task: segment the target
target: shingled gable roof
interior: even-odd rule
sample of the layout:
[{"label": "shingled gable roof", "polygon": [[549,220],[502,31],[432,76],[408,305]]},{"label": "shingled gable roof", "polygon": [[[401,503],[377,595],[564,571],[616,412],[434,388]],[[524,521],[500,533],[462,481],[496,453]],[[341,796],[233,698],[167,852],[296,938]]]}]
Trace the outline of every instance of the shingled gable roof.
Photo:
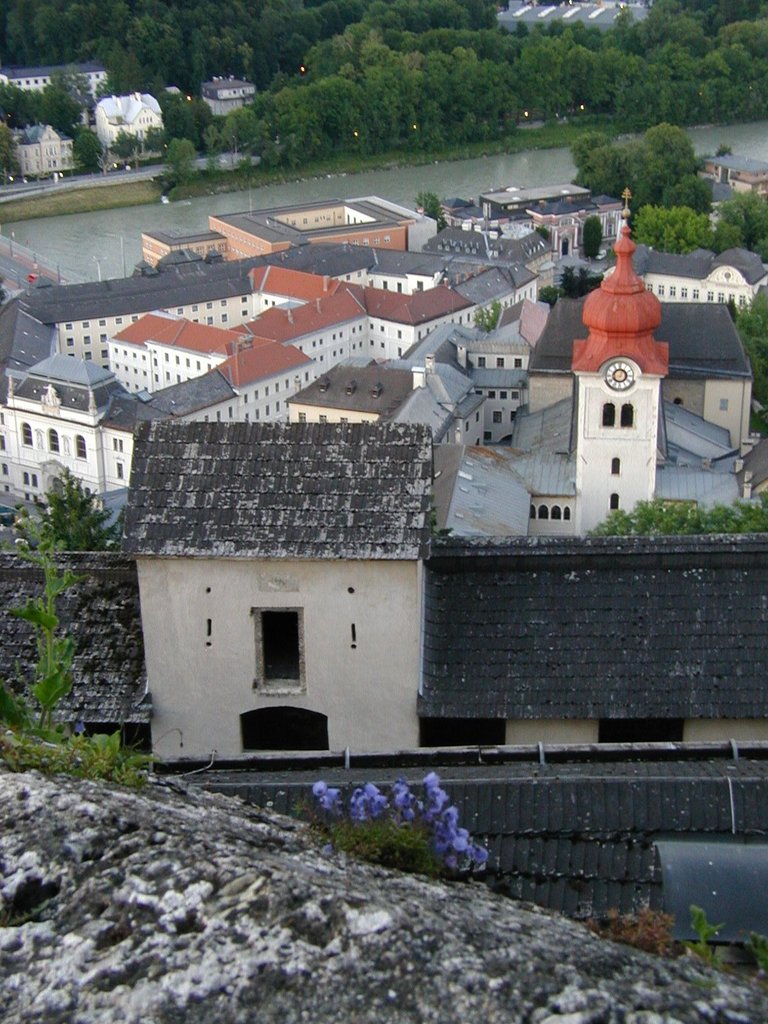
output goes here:
[{"label": "shingled gable roof", "polygon": [[[79,720],[92,724],[147,723],[152,706],[144,700],[146,685],[136,562],[117,553],[71,553],[58,556],[57,561],[77,575],[77,583],[57,597],[57,611],[63,627],[76,643],[73,670],[75,686],[60,706],[61,717],[72,722]],[[34,635],[29,624],[11,615],[10,609],[22,606],[42,593],[43,579],[40,569],[10,552],[0,552],[0,658],[0,677],[10,680],[17,677],[19,666],[23,676],[29,679],[37,658]]]},{"label": "shingled gable roof", "polygon": [[382,424],[173,423],[164,420],[137,431],[124,541],[125,550],[140,555],[244,558],[349,559],[415,560],[427,556],[429,541],[429,513],[432,470],[431,437],[427,427]]},{"label": "shingled gable roof", "polygon": [[523,719],[680,718],[719,719],[768,718],[768,652],[764,640],[763,604],[768,601],[768,538],[764,535],[723,537],[603,538],[522,538],[505,541],[444,540],[434,547],[426,569],[424,668],[419,713],[426,716]]}]

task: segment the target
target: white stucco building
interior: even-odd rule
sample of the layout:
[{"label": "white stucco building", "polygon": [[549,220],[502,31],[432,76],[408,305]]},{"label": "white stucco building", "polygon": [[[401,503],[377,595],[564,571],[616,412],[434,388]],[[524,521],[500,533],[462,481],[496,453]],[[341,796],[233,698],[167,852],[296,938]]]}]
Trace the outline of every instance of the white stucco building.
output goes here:
[{"label": "white stucco building", "polygon": [[156,99],[149,94],[136,92],[129,95],[105,97],[97,103],[95,111],[95,121],[96,133],[103,146],[110,148],[119,134],[124,133],[136,137],[143,142],[149,129],[163,129],[162,112]]}]

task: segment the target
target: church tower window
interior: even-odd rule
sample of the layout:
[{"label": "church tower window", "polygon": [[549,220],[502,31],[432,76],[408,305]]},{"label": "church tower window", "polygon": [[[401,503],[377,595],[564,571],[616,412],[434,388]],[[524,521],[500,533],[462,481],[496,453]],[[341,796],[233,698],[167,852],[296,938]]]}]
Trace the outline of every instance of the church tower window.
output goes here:
[{"label": "church tower window", "polygon": [[621,469],[621,461],[619,457],[614,457],[611,462],[611,475],[620,475]]},{"label": "church tower window", "polygon": [[621,409],[621,427],[633,427],[634,423],[634,406],[630,403],[625,403]]},{"label": "church tower window", "polygon": [[615,510],[619,509],[619,495],[616,493],[612,493],[610,497],[610,509]]},{"label": "church tower window", "polygon": [[602,416],[602,425],[606,427],[611,427],[615,425],[616,419],[616,408],[613,402],[608,402],[603,405]]}]

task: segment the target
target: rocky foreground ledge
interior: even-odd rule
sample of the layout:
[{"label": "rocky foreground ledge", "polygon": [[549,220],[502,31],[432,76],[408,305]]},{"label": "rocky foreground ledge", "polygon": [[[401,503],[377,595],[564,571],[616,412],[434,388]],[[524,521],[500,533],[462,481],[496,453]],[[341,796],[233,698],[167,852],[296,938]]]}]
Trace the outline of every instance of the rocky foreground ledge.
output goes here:
[{"label": "rocky foreground ledge", "polygon": [[598,939],[581,926],[493,895],[480,884],[436,883],[323,854],[302,825],[227,799],[158,782],[138,792],[70,779],[0,772],[0,1019],[6,1024],[37,1022],[48,1024],[209,1024],[448,1022],[559,1024],[759,1024],[768,1020],[768,996],[760,984],[741,984],[691,958],[663,961]]}]

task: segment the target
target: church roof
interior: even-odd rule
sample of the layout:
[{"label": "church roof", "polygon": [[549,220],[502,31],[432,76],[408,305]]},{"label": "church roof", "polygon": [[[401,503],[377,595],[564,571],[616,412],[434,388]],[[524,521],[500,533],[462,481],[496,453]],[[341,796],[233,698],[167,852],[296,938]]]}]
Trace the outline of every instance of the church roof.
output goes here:
[{"label": "church roof", "polygon": [[655,339],[654,334],[661,321],[661,303],[648,289],[632,267],[632,256],[636,247],[630,236],[630,228],[625,224],[620,238],[614,246],[617,262],[614,272],[603,279],[599,287],[587,296],[583,305],[582,318],[588,333],[586,340],[575,340],[573,348],[572,370],[594,372],[613,356],[625,356],[633,359],[643,372],[665,377],[668,367],[668,345]]},{"label": "church roof", "polygon": [[[724,304],[690,303],[662,303],[662,320],[655,334],[669,344],[669,377],[751,377],[751,368],[735,326]],[[552,309],[544,329],[531,355],[529,369],[530,373],[551,373],[562,374],[570,372],[574,339],[585,336],[582,318],[584,299],[560,299]]]}]

